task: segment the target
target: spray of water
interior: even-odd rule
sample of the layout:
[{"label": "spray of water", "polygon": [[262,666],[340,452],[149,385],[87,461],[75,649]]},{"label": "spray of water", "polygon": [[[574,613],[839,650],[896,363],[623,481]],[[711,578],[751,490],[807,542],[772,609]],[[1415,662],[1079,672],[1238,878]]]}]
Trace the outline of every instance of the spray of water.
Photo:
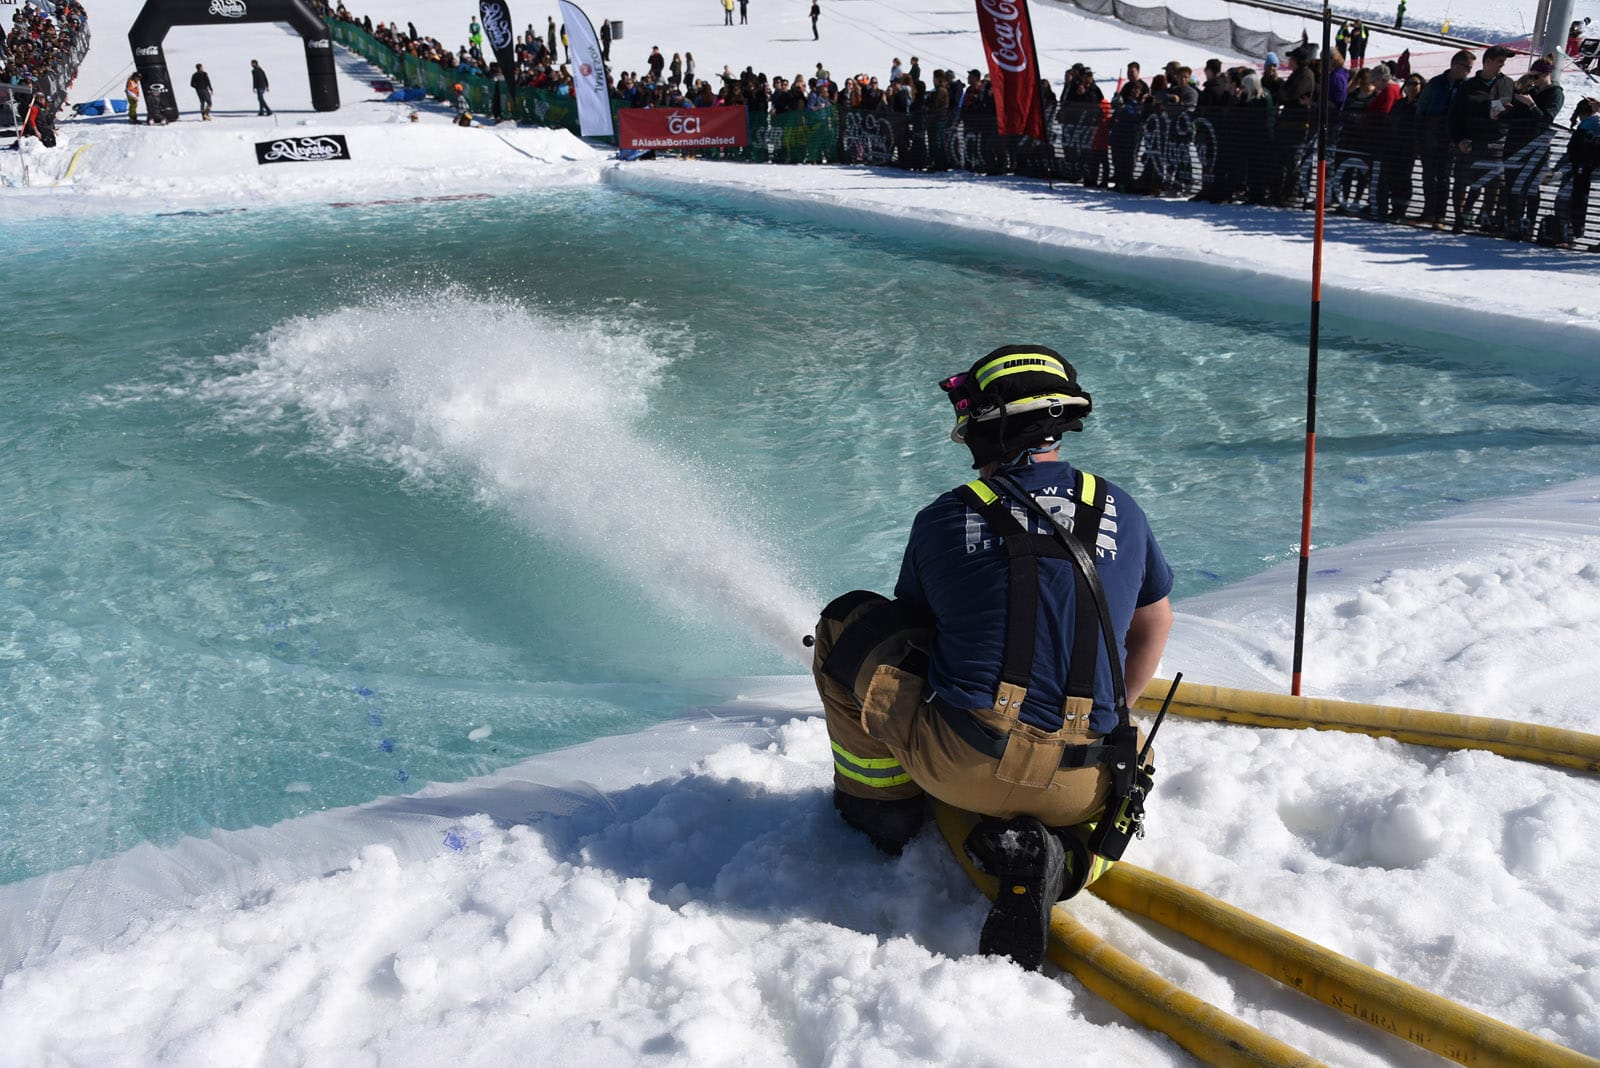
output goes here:
[{"label": "spray of water", "polygon": [[451,290],[401,298],[379,298],[329,314],[297,318],[278,326],[249,350],[223,360],[223,373],[201,387],[230,419],[252,424],[293,418],[310,424],[322,448],[396,469],[408,479],[434,483],[467,478],[479,499],[513,513],[530,531],[574,545],[635,581],[640,591],[678,613],[713,614],[738,629],[760,635],[784,654],[800,658],[799,636],[810,629],[817,601],[790,581],[753,523],[720,486],[636,431],[669,361],[654,351],[642,332],[611,322],[564,318]]}]

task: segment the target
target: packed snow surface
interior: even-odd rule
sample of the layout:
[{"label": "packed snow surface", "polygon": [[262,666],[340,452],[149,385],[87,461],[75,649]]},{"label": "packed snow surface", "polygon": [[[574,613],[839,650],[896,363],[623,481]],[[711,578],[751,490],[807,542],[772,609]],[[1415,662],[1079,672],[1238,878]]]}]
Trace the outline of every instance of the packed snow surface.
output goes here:
[{"label": "packed snow surface", "polygon": [[[974,956],[985,906],[931,830],[891,861],[846,829],[829,807],[830,751],[808,677],[749,680],[743,699],[634,736],[602,740],[474,781],[159,850],[147,846],[94,865],[0,888],[0,1065],[75,1064],[1032,1064],[1094,1058],[1143,1065],[1191,1063],[1170,1040],[1134,1025],[1072,981]],[[563,133],[498,126],[460,130],[442,112],[374,102],[371,67],[342,54],[341,112],[310,112],[299,41],[273,26],[243,31],[176,29],[166,44],[174,72],[203,60],[217,83],[218,121],[151,128],[110,120],[63,123],[61,147],[7,156],[0,208],[6,215],[125,212],[255,202],[304,203],[511,191],[558,182],[610,181],[629,190],[950,239],[1249,300],[1256,314],[1298,315],[1310,267],[1308,215],[1139,201],[1026,182],[850,170],[677,163],[621,165]],[[1600,871],[1590,830],[1600,819],[1600,779],[1476,752],[1441,752],[1358,735],[1264,730],[1173,720],[1163,730],[1149,833],[1129,857],[1375,967],[1593,1056],[1600,1056]],[[1600,731],[1600,479],[1468,508],[1448,519],[1317,554],[1308,612],[1308,692]],[[1600,329],[1594,259],[1342,221],[1331,229],[1324,283],[1328,311],[1348,330],[1426,329],[1479,346],[1513,333],[1567,359],[1592,353]],[[893,57],[964,69],[981,64],[971,7],[933,11],[899,0],[829,0],[814,46],[801,2],[751,2],[752,26],[724,29],[716,3],[618,1],[589,15],[626,20],[618,65],[640,67],[651,45],[696,52],[699,70],[886,72]],[[1087,925],[1188,990],[1335,1065],[1429,1064],[1433,1059],[1084,897],[1069,906]],[[1284,567],[1183,605],[1162,668],[1196,681],[1283,691],[1289,670],[1294,572]],[[1108,83],[1125,60],[1204,62],[1196,47],[1040,2],[1034,12],[1047,63],[1089,59]],[[95,43],[73,99],[117,94],[130,66],[125,34],[139,4],[118,0],[90,7]],[[283,131],[348,134],[349,165],[257,168],[250,144]],[[1486,0],[1416,3],[1407,21],[1520,35],[1533,16]],[[460,44],[473,11],[407,0],[362,12]],[[252,57],[272,71],[275,118],[257,119],[245,78]],[[1267,27],[1263,13],[1205,0],[1178,9]],[[539,31],[553,10],[512,8]]]}]

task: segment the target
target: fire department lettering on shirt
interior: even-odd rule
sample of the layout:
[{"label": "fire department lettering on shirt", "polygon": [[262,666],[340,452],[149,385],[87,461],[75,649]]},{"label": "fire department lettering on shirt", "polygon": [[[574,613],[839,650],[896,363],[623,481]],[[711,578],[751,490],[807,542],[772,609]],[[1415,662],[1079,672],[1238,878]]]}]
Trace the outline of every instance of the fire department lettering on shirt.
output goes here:
[{"label": "fire department lettering on shirt", "polygon": [[[1061,523],[1063,529],[1070,533],[1074,530],[1075,510],[1070,487],[1063,494],[1061,486],[1046,486],[1035,494],[1036,500]],[[1105,498],[1105,505],[1096,539],[1096,557],[1115,561],[1118,551],[1117,535],[1118,531],[1116,497],[1108,492]],[[980,516],[968,508],[966,512],[965,549],[967,554],[999,548],[1003,545],[1003,539],[993,534]],[[1030,534],[1050,533],[1033,512],[1013,504],[1010,509],[1012,515]]]}]

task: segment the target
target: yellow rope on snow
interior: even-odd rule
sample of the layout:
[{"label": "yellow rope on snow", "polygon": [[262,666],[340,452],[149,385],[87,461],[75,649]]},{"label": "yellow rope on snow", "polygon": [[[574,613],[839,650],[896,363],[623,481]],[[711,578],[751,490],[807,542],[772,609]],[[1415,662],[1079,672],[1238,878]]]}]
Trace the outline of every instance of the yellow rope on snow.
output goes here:
[{"label": "yellow rope on snow", "polygon": [[61,179],[54,183],[58,185],[63,181],[70,180],[79,161],[83,154],[88,148],[92,147],[92,143],[85,143],[78,148],[74,153]]},{"label": "yellow rope on snow", "polygon": [[[1405,742],[1449,749],[1482,749],[1509,757],[1583,771],[1600,771],[1600,736],[1548,726],[1424,710],[1276,694],[1195,684],[1185,681],[1171,704],[1170,713],[1186,717],[1265,727],[1333,730],[1392,737]],[[1171,683],[1156,678],[1135,704],[1140,710],[1156,712]]]},{"label": "yellow rope on snow", "polygon": [[1090,890],[1116,907],[1141,915],[1329,1006],[1438,1055],[1468,1065],[1493,1065],[1508,1068],[1600,1068],[1600,1061],[1518,1029],[1350,959],[1168,877],[1122,862],[1091,885]]},{"label": "yellow rope on snow", "polygon": [[[1084,986],[1143,1025],[1166,1034],[1205,1063],[1230,1068],[1316,1068],[1322,1063],[1190,994],[1123,954],[1071,917],[1067,909],[1059,905],[1053,911],[1048,953],[1051,960],[1081,981]],[[996,880],[975,868],[962,845],[976,817],[935,800],[936,822],[955,856],[974,884],[992,900],[997,890]]]}]

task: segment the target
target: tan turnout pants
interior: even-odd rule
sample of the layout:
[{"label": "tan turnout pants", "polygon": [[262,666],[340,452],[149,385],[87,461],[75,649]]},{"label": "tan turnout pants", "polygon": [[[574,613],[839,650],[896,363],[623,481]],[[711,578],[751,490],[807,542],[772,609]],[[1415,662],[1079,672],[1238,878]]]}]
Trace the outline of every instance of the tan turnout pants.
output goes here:
[{"label": "tan turnout pants", "polygon": [[989,816],[1033,815],[1048,826],[1071,826],[1093,818],[1103,807],[1110,788],[1110,773],[1102,767],[1060,768],[1063,747],[1086,744],[1100,737],[1088,730],[1089,702],[1070,698],[1063,728],[1051,733],[1017,721],[1016,713],[1022,701],[1022,690],[1002,686],[1008,710],[982,709],[971,712],[982,724],[1010,738],[1000,759],[979,752],[966,743],[923,698],[927,681],[896,666],[905,649],[887,652],[879,662],[863,664],[854,693],[820,669],[848,622],[823,618],[817,626],[813,668],[833,749],[835,786],[843,793],[878,801],[912,798],[925,792],[953,806]]}]

